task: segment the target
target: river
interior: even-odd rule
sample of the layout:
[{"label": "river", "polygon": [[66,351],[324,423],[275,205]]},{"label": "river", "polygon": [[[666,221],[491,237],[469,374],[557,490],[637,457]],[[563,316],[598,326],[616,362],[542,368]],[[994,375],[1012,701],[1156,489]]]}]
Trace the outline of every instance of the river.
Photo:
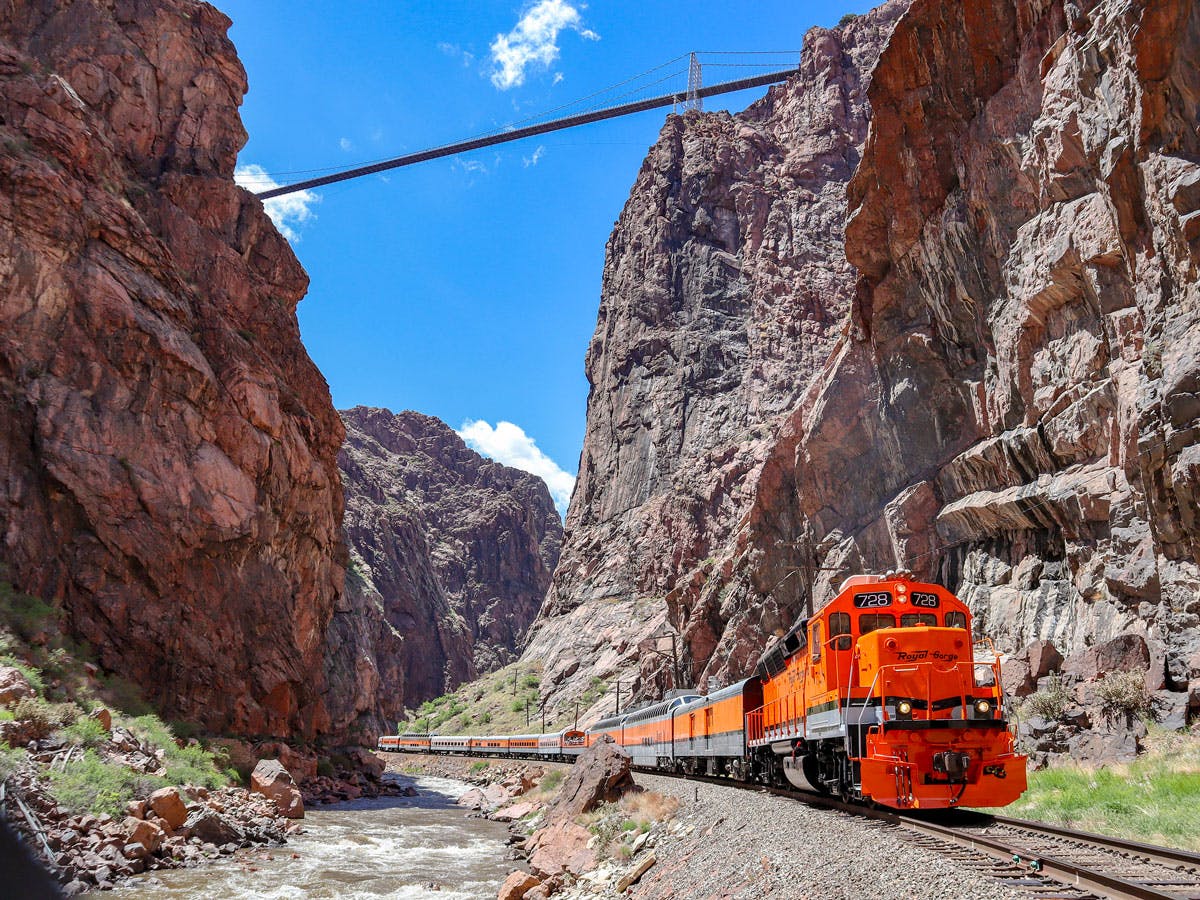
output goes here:
[{"label": "river", "polygon": [[209,898],[227,900],[289,900],[296,898],[384,898],[446,900],[494,900],[499,887],[515,864],[507,858],[507,827],[485,819],[471,818],[454,800],[471,786],[443,778],[419,777],[414,780],[419,796],[366,799],[307,810],[304,824],[307,832],[290,838],[288,844],[267,850],[246,851],[217,864],[190,869],[152,872],[118,889],[114,895],[129,898]]}]

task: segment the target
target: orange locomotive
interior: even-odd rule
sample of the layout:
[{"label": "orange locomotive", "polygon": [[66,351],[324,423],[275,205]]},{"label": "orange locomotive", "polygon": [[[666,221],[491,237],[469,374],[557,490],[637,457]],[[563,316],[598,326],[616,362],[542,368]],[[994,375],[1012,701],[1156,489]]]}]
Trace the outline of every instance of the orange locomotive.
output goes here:
[{"label": "orange locomotive", "polygon": [[380,740],[381,749],[417,750],[422,736],[431,752],[570,758],[606,734],[625,747],[636,765],[690,773],[700,772],[768,783],[782,783],[899,808],[993,807],[1011,804],[1026,788],[1026,757],[1017,753],[1004,714],[998,657],[992,649],[987,659],[976,660],[968,608],[944,587],[914,581],[907,573],[848,578],[834,599],[770,648],[751,677],[705,696],[683,693],[642,708],[601,719],[585,732],[566,731],[553,735],[466,737],[408,735]]},{"label": "orange locomotive", "polygon": [[1004,714],[997,655],[976,664],[968,608],[944,587],[917,582],[904,574],[883,577],[857,576],[846,580],[837,597],[816,615],[800,624],[764,656],[756,674],[762,681],[763,705],[746,716],[746,740],[752,776],[777,781],[780,774],[792,784],[899,808],[994,807],[1014,802],[1026,788],[1026,757],[1017,753]]}]

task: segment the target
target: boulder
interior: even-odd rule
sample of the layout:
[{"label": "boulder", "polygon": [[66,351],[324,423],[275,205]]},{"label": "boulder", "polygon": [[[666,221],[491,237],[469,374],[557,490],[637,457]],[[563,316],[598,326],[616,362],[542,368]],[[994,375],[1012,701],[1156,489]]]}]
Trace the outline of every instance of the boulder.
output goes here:
[{"label": "boulder", "polygon": [[177,829],[184,824],[188,817],[188,813],[186,805],[178,790],[172,787],[168,787],[153,792],[147,800],[148,805],[158,817],[165,821],[172,830]]},{"label": "boulder", "polygon": [[316,777],[318,760],[316,755],[298,750],[282,742],[267,743],[257,746],[257,757],[262,758],[275,758],[282,764],[297,782],[303,782],[310,778]]},{"label": "boulder", "polygon": [[540,805],[536,803],[528,801],[521,801],[509,805],[491,814],[490,818],[497,821],[508,822],[517,820],[537,810]]},{"label": "boulder", "polygon": [[21,670],[10,666],[0,666],[0,706],[6,706],[11,705],[24,698],[34,696],[36,692]]},{"label": "boulder", "polygon": [[155,823],[130,816],[125,819],[123,824],[127,842],[131,844],[135,843],[144,847],[149,855],[158,851],[166,838],[165,831]]},{"label": "boulder", "polygon": [[597,862],[596,854],[589,846],[592,836],[588,830],[570,820],[558,821],[539,830],[526,842],[525,849],[531,852],[529,863],[534,872],[543,879],[569,872],[577,876],[594,868]]},{"label": "boulder", "polygon": [[1157,691],[1152,698],[1152,707],[1156,721],[1163,727],[1170,730],[1182,730],[1186,728],[1188,723],[1190,699],[1189,694],[1185,692]]},{"label": "boulder", "polygon": [[260,760],[251,776],[251,791],[262,794],[273,801],[283,817],[295,819],[304,818],[304,809],[302,796],[291,775],[278,760]]},{"label": "boulder", "polygon": [[524,900],[528,892],[542,883],[536,876],[524,871],[513,871],[498,890],[497,900]]},{"label": "boulder", "polygon": [[1030,660],[1027,648],[1001,661],[1001,681],[1004,694],[1010,697],[1024,697],[1034,692],[1035,688],[1035,680],[1031,673]]},{"label": "boulder", "polygon": [[229,843],[241,844],[245,839],[245,834],[234,821],[210,808],[201,806],[194,809],[188,816],[181,830],[182,834],[189,838],[197,838],[203,843],[219,846]]},{"label": "boulder", "polygon": [[631,760],[628,754],[606,734],[580,755],[570,774],[547,811],[547,821],[573,820],[577,816],[590,811],[603,802],[615,801],[624,793],[637,787],[631,774]]},{"label": "boulder", "polygon": [[1047,676],[1058,671],[1062,667],[1064,660],[1062,655],[1051,641],[1043,640],[1035,640],[1025,648],[1024,653],[1028,661],[1031,677],[1036,680]]},{"label": "boulder", "polygon": [[1063,664],[1063,670],[1085,681],[1095,680],[1099,676],[1118,671],[1148,671],[1150,667],[1150,651],[1143,636],[1135,634],[1127,634],[1090,648],[1080,653],[1071,655]]}]

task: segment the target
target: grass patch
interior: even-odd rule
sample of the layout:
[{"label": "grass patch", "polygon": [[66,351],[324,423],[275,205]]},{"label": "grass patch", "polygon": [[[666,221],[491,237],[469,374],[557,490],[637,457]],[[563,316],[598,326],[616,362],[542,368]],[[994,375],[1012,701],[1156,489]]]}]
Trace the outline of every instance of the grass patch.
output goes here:
[{"label": "grass patch", "polygon": [[68,764],[66,769],[48,772],[53,797],[60,805],[77,812],[87,812],[97,815],[108,814],[116,817],[122,815],[126,806],[131,800],[144,798],[167,783],[163,779],[136,773],[123,765],[105,762],[92,750],[86,750],[82,758]]},{"label": "grass patch", "polygon": [[481,760],[473,763],[468,770],[472,774],[477,774],[485,771],[488,767],[488,762]]},{"label": "grass patch", "polygon": [[565,772],[559,769],[555,769],[548,772],[541,778],[538,787],[547,792],[557,790],[565,778]]},{"label": "grass patch", "polygon": [[1075,828],[1200,851],[1200,734],[1176,733],[1153,727],[1145,742],[1148,751],[1131,763],[1095,769],[1074,764],[1029,773],[1029,791],[1005,812],[1014,816],[1064,825]]}]

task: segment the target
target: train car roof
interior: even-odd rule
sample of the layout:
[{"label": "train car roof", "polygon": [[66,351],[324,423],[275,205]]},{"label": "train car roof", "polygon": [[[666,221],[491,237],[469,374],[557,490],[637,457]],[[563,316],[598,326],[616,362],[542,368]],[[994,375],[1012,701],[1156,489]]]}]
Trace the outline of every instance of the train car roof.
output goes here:
[{"label": "train car roof", "polygon": [[620,713],[603,718],[592,724],[586,731],[590,732],[594,730],[610,728],[619,725],[628,718],[628,713]]},{"label": "train car roof", "polygon": [[750,679],[743,679],[706,695],[692,698],[679,709],[685,711],[702,708],[712,703],[742,694],[745,686]]}]

